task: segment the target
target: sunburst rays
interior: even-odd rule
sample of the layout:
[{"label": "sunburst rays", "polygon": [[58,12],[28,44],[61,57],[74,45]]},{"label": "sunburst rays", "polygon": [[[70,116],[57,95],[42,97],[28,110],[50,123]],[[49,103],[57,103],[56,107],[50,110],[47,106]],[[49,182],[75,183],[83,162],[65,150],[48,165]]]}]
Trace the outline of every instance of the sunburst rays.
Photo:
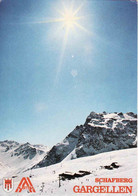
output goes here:
[{"label": "sunburst rays", "polygon": [[80,24],[81,20],[82,19],[86,17],[78,14],[80,13],[80,12],[84,4],[84,2],[76,8],[74,10],[74,4],[75,0],[74,2],[73,0],[71,4],[67,6],[64,1],[63,3],[62,1],[62,9],[59,9],[55,8],[55,10],[59,16],[60,17],[57,17],[52,19],[41,21],[37,21],[32,23],[35,24],[40,24],[55,23],[59,23],[59,29],[65,29],[63,38],[62,43],[61,53],[59,63],[57,67],[57,72],[55,76],[55,83],[57,83],[58,77],[60,72],[62,68],[63,61],[65,52],[66,51],[66,47],[67,45],[70,32],[74,30],[73,29],[77,28],[85,32],[86,33],[90,34],[91,32],[88,31],[85,27]]},{"label": "sunburst rays", "polygon": [[79,16],[79,13],[82,8],[84,4],[83,3],[80,5],[75,9],[73,3],[71,5],[68,9],[65,4],[66,3],[62,3],[63,7],[63,10],[56,9],[56,11],[60,14],[61,18],[60,17],[61,21],[58,21],[62,23],[62,28],[65,28],[65,33],[63,39],[61,54],[59,63],[57,67],[57,71],[55,79],[55,84],[57,83],[62,67],[64,56],[70,32],[73,31],[74,28],[77,28],[85,32],[86,33],[90,34],[90,33],[85,27],[80,24],[81,20],[82,19],[86,17],[84,16]]}]

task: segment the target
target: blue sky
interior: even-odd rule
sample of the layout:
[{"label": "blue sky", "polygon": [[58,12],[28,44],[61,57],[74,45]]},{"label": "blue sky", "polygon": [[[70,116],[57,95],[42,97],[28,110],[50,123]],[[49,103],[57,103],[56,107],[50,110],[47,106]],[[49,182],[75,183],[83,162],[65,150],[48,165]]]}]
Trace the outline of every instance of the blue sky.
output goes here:
[{"label": "blue sky", "polygon": [[[85,16],[77,22],[88,30],[84,31],[76,26],[69,31],[68,38],[63,51],[63,45],[65,34],[65,28],[61,28],[61,22],[52,22],[48,23],[44,22],[61,17],[57,10],[63,11],[63,6],[61,1],[41,0],[37,1],[31,0],[3,0],[0,4],[0,140],[10,139],[22,142],[41,143],[50,146],[60,141],[71,131],[78,125],[83,124],[91,111],[100,112],[106,111],[109,112],[126,112],[131,111],[136,113],[136,84],[137,80],[136,76],[137,72],[136,63],[136,33],[137,27],[136,14],[137,10],[135,2],[130,1],[100,0],[86,0],[76,16]],[[82,4],[83,0],[77,0],[74,4],[74,11]],[[70,3],[65,0],[65,6],[69,9]],[[38,23],[41,21],[45,23]]]}]

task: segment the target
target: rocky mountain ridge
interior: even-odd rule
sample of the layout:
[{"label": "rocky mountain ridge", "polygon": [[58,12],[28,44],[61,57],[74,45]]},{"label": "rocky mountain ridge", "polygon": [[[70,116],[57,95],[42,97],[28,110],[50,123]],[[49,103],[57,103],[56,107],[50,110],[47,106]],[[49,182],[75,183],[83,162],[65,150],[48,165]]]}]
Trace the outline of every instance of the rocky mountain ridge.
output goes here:
[{"label": "rocky mountain ridge", "polygon": [[76,127],[61,143],[57,143],[38,164],[36,164],[33,168],[43,167],[58,163],[64,160],[76,159],[76,158],[94,155],[99,153],[111,151],[115,150],[131,148],[136,147],[137,119],[137,115],[131,112],[125,114],[121,113],[114,112],[116,113],[105,113],[107,112],[99,113],[91,112],[87,118],[84,124]]},{"label": "rocky mountain ridge", "polygon": [[49,149],[45,146],[41,145],[31,145],[31,144],[27,142],[28,143],[21,144],[15,141],[6,140],[4,141],[0,141],[0,146],[1,152],[10,153],[8,154],[12,157],[15,156],[24,158],[25,159],[32,159],[36,156],[35,155],[39,154],[40,155],[46,152]]}]

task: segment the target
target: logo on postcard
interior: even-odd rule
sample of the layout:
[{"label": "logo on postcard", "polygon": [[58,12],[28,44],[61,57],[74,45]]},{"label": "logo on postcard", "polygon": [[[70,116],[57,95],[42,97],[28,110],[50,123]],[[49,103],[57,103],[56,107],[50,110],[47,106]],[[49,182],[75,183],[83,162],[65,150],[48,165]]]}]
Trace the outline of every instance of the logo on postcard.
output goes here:
[{"label": "logo on postcard", "polygon": [[11,192],[13,189],[13,179],[11,178],[3,178],[3,187],[4,191],[9,192]]},{"label": "logo on postcard", "polygon": [[20,192],[25,189],[29,191],[30,193],[35,192],[36,192],[29,178],[30,177],[25,177],[27,178],[23,177],[18,186],[15,192]]}]

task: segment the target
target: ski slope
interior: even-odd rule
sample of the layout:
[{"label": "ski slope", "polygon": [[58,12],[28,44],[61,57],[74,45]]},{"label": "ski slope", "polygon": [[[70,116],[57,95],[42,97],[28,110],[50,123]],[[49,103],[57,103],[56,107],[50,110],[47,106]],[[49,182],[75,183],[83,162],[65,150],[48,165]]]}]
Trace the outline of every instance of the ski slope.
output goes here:
[{"label": "ski slope", "polygon": [[[0,179],[0,196],[4,196],[7,195],[11,196],[15,195],[20,195],[24,196],[29,195],[31,194],[26,191],[28,190],[24,190],[20,193],[15,193],[15,189],[16,189],[22,177],[27,177],[31,176],[30,179],[37,193],[30,193],[33,195],[41,195],[50,196],[54,195],[59,196],[90,195],[101,195],[103,196],[108,195],[127,196],[125,195],[132,196],[137,196],[136,182],[137,162],[137,151],[136,147],[131,149],[128,149],[109,152],[102,153],[97,155],[80,158],[73,160],[64,159],[62,162],[46,167],[35,169],[29,170],[25,172],[20,172],[19,174],[15,171],[14,175],[18,175],[14,180],[14,189],[11,193],[7,193],[3,190],[2,185],[2,179]],[[101,183],[100,185],[117,186],[123,185],[124,186],[133,186],[132,193],[125,194],[121,193],[114,194],[96,193],[74,193],[72,188],[76,185],[85,186],[91,185],[89,186],[99,186],[99,184],[95,182],[95,178],[132,178],[133,182],[131,183]],[[70,172],[78,172],[79,170],[83,170],[90,171],[91,174],[83,177],[77,178],[70,180],[61,181],[61,185],[59,188],[59,174],[67,171]],[[113,162],[117,162],[120,166],[118,169],[108,170],[101,166],[109,165]],[[2,168],[5,177],[10,177],[13,175],[13,171],[8,171],[6,174],[6,167]]]}]

